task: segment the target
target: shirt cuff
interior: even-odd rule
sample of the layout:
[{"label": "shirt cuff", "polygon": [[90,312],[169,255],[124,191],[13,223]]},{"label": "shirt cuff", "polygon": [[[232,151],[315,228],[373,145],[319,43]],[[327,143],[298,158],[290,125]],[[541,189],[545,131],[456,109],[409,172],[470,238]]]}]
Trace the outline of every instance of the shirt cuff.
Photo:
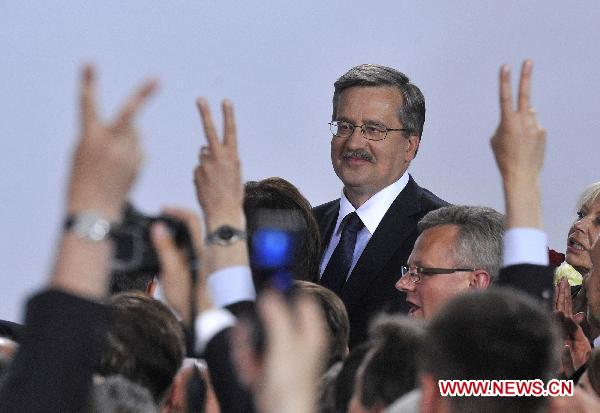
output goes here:
[{"label": "shirt cuff", "polygon": [[212,308],[198,315],[195,321],[196,341],[195,350],[197,354],[202,354],[204,351],[209,341],[219,333],[227,328],[232,327],[236,324],[236,319],[229,311],[222,308]]},{"label": "shirt cuff", "polygon": [[548,249],[548,242],[546,233],[540,229],[521,227],[519,228],[512,228],[507,230],[504,235],[504,244],[503,267],[520,264],[530,264],[546,266],[549,264]]},{"label": "shirt cuff", "polygon": [[237,302],[244,301],[255,301],[256,297],[255,288],[253,282],[251,270],[248,266],[233,266],[218,270],[209,275],[207,281],[207,287],[212,299],[213,303],[216,307],[224,307]]}]

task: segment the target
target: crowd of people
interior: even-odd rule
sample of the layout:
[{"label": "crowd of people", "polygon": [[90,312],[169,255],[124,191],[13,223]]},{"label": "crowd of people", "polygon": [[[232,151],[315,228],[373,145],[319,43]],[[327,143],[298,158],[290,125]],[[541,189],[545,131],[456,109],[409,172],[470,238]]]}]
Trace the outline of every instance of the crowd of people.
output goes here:
[{"label": "crowd of people", "polygon": [[[500,68],[500,122],[490,142],[502,180],[506,214],[476,205],[453,205],[419,185],[407,170],[419,151],[425,118],[425,98],[408,77],[393,68],[370,64],[357,65],[334,82],[330,161],[343,186],[339,199],[313,208],[296,186],[279,177],[242,183],[233,103],[224,100],[222,136],[217,132],[207,101],[199,97],[197,104],[206,139],[193,174],[200,214],[179,207],[166,208],[159,217],[138,218],[127,199],[141,165],[141,143],[133,124],[136,116],[157,86],[151,79],[137,89],[111,123],[101,121],[96,108],[96,81],[93,66],[84,67],[81,83],[81,130],[71,163],[63,228],[46,288],[29,299],[24,323],[0,322],[0,412],[159,412],[163,413],[234,412],[290,413],[433,412],[600,412],[600,349],[600,295],[600,182],[586,188],[577,204],[577,217],[568,235],[565,256],[548,250],[542,219],[540,176],[545,154],[546,134],[531,103],[532,61],[526,60],[522,67],[515,105],[508,66]],[[552,382],[564,385],[565,393],[510,393],[446,394],[441,383],[452,382],[529,382],[548,390]]]}]

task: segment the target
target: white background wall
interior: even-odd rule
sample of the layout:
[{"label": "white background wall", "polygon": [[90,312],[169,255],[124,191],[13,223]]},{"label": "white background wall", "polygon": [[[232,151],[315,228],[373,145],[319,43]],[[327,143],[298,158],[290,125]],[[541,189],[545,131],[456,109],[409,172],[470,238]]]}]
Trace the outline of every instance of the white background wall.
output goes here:
[{"label": "white background wall", "polygon": [[503,211],[501,188],[488,141],[498,121],[497,74],[501,62],[517,68],[526,56],[535,60],[533,92],[535,106],[549,134],[543,180],[545,219],[553,249],[564,250],[565,234],[573,218],[575,198],[583,187],[599,178],[596,164],[600,147],[600,2],[595,0],[572,2],[542,0],[530,1],[287,1],[189,1],[185,2],[113,1],[96,2],[40,1],[0,1],[0,153],[1,161],[0,318],[19,320],[24,297],[42,284],[51,266],[54,245],[61,222],[66,169],[77,128],[77,71],[84,60],[97,63],[103,113],[110,117],[134,85],[147,75],[159,76],[163,86],[139,120],[148,159],[132,196],[136,205],[153,214],[165,203],[196,207],[191,175],[203,136],[193,102],[197,95],[206,96],[215,107],[224,96],[233,100],[236,107],[241,156],[246,180],[280,175],[297,185],[314,205],[338,197],[341,186],[330,167],[328,122],[331,116],[332,82],[350,67],[362,63],[380,63],[400,69],[421,87],[427,101],[427,118],[421,148],[411,170],[418,183],[453,203],[489,205]]}]

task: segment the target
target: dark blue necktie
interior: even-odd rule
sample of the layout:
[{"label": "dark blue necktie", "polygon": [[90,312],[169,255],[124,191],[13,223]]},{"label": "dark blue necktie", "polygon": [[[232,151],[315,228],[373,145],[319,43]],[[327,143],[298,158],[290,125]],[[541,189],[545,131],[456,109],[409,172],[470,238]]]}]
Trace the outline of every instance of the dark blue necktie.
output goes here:
[{"label": "dark blue necktie", "polygon": [[320,283],[331,290],[340,295],[347,278],[351,265],[357,237],[357,233],[365,226],[355,211],[343,218],[341,225],[342,229],[340,240],[333,253],[325,269],[321,278]]}]

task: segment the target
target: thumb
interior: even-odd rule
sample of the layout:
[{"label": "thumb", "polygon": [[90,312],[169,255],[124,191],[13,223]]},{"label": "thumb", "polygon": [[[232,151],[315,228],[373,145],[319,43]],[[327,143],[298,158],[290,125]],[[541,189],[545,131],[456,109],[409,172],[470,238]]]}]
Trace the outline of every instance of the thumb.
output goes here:
[{"label": "thumb", "polygon": [[177,267],[179,260],[179,252],[171,235],[165,224],[161,222],[155,222],[151,228],[151,240],[157,252],[161,267],[161,272],[162,274],[171,272],[169,270]]},{"label": "thumb", "polygon": [[566,377],[571,377],[575,371],[574,364],[571,352],[571,349],[569,345],[565,345],[561,353],[561,361],[563,368],[563,372]]},{"label": "thumb", "polygon": [[574,315],[573,314],[573,319],[577,324],[581,324],[584,320],[586,316],[587,315],[583,312],[579,312]]}]

